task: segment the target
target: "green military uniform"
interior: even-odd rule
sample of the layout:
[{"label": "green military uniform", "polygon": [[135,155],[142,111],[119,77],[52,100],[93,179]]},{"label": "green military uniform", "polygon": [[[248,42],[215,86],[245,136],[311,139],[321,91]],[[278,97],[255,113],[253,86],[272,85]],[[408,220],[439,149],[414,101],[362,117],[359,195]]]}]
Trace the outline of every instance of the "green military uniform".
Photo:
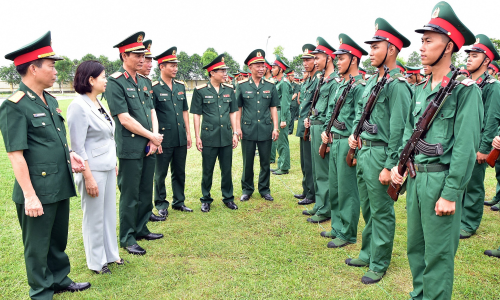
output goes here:
[{"label": "green military uniform", "polygon": [[[185,172],[187,152],[187,141],[186,126],[183,116],[184,112],[189,110],[188,106],[184,82],[172,79],[171,83],[172,89],[161,78],[153,83],[154,100],[153,102],[158,119],[159,131],[164,137],[162,144],[163,154],[156,154],[156,164],[154,182],[154,195],[155,205],[158,210],[168,209],[169,203],[166,199],[167,195],[165,185],[165,180],[168,174],[169,164],[171,169],[171,183],[173,194],[173,201],[172,206],[176,208],[180,208],[184,205],[185,197]],[[155,57],[159,64],[166,63],[177,63],[177,47],[172,47],[161,54]]]},{"label": "green military uniform", "polygon": [[[243,158],[242,190],[242,194],[251,196],[254,190],[254,174],[253,169],[255,152],[256,146],[259,152],[260,170],[258,188],[259,192],[262,196],[266,195],[270,195],[270,157],[272,145],[272,139],[273,123],[276,125],[278,120],[271,120],[270,108],[279,106],[279,97],[275,86],[273,82],[263,78],[260,81],[257,86],[252,77],[239,82],[236,92],[236,99],[241,110],[241,128],[243,137],[241,142]],[[250,54],[245,61],[245,64],[260,63],[264,62],[265,51],[257,49]]]},{"label": "green military uniform", "polygon": [[[299,137],[301,172],[302,171],[303,176],[302,181],[302,196],[311,201],[315,202],[315,186],[313,176],[312,166],[311,143],[308,137],[305,141],[303,138],[305,130],[304,121],[308,114],[312,103],[312,99],[318,83],[321,72],[317,71],[313,74],[309,74],[309,76],[301,86],[301,96],[299,110],[298,123],[296,132],[296,136]],[[305,44],[302,48],[303,54],[301,58],[304,59],[314,59],[314,55],[310,53],[315,49],[315,46],[311,44]]]},{"label": "green military uniform", "polygon": [[[461,82],[447,98],[425,137],[427,143],[435,144],[440,143],[443,149],[443,154],[438,156],[428,156],[422,153],[415,156],[415,163],[418,170],[416,177],[407,179],[407,213],[408,217],[407,254],[413,278],[413,291],[409,294],[414,299],[452,299],[454,268],[454,259],[459,243],[459,233],[463,195],[472,173],[477,151],[480,143],[480,134],[484,114],[480,90],[474,82],[464,76],[460,76],[456,79]],[[447,2],[440,2],[434,8],[430,24],[416,31],[422,33],[432,30],[449,37],[455,44],[457,52],[465,44],[472,44],[475,40],[474,36],[457,17]],[[427,83],[416,88],[414,97],[405,130],[402,149],[411,135],[415,124],[422,115],[429,102],[438,91],[439,85],[432,89],[433,74]],[[455,202],[455,215],[437,216],[435,209],[436,203],[440,197]],[[431,171],[428,165],[434,165],[437,170]],[[451,72],[445,76],[451,78]]]},{"label": "green military uniform", "polygon": [[[324,160],[319,154],[319,149],[322,143],[321,134],[323,131],[323,126],[326,121],[326,116],[329,102],[335,102],[334,98],[341,80],[333,70],[332,73],[324,77],[324,82],[319,92],[319,96],[310,118],[311,152],[313,167],[313,174],[315,190],[315,204],[312,211],[314,215],[307,220],[315,223],[330,220],[331,216],[331,208],[329,198],[329,153],[326,153]],[[332,53],[337,51],[322,38],[318,36],[317,41],[318,47],[311,53],[323,53],[328,55],[328,60],[333,60],[336,55]]]},{"label": "green military uniform", "polygon": [[[412,76],[413,75],[418,76],[416,75],[420,74],[421,67],[412,67],[408,66],[407,68],[406,66],[406,78],[408,78]],[[415,79],[415,83],[411,84],[410,85],[412,89],[413,92],[418,83],[416,81],[416,77]]]},{"label": "green military uniform", "polygon": [[[233,86],[225,83],[220,84],[218,93],[210,82],[196,87],[194,91],[191,103],[191,114],[202,115],[201,132],[200,136],[203,145],[202,158],[202,162],[203,176],[201,185],[202,195],[200,199],[202,203],[212,203],[213,201],[210,192],[212,185],[214,166],[218,158],[221,171],[221,189],[224,203],[234,202],[232,178],[232,151],[233,127],[231,123],[231,115],[236,112],[238,108],[234,93]],[[209,64],[203,67],[209,72],[213,70],[222,69],[228,69],[224,63],[224,56],[220,55]]]},{"label": "green military uniform", "polygon": [[406,76],[406,73],[407,69],[398,59],[396,62],[397,67],[400,69],[400,73],[404,76]]},{"label": "green military uniform", "polygon": [[[487,163],[479,164],[476,160],[470,181],[467,186],[463,201],[462,215],[461,220],[461,238],[467,238],[474,234],[480,225],[483,213],[483,206],[485,195],[484,180]],[[489,78],[482,90],[482,101],[484,105],[484,120],[479,149],[479,153],[488,154],[492,148],[492,141],[497,134],[500,123],[500,83],[493,77]],[[492,61],[500,59],[500,56],[488,37],[483,34],[476,35],[476,42],[471,49],[465,51],[468,52],[479,52],[485,54],[485,59],[488,58]],[[477,80],[477,85],[486,79],[483,73]]]},{"label": "green military uniform", "polygon": [[[285,80],[285,75],[284,75],[289,67],[283,62],[281,58],[277,54],[276,60],[272,65],[279,66],[283,71],[283,77],[277,81],[276,87],[280,101],[278,108],[277,106],[278,114],[279,136],[277,140],[273,142],[270,161],[275,161],[276,149],[278,152],[277,169],[272,173],[279,175],[287,174],[290,167],[290,153],[288,135],[288,129],[290,122],[290,104],[292,96],[292,87],[290,83]],[[281,122],[285,122],[286,126],[281,129]]]},{"label": "green military uniform", "polygon": [[292,85],[293,89],[292,96],[296,94],[297,96],[291,101],[290,108],[290,116],[291,122],[290,122],[288,134],[290,135],[293,134],[295,121],[298,117],[299,113],[299,95],[301,88],[301,84],[297,82],[293,82]]},{"label": "green military uniform", "polygon": [[[387,193],[388,185],[382,185],[379,179],[379,175],[383,169],[391,170],[398,162],[398,149],[401,145],[402,138],[412,94],[411,89],[398,67],[389,71],[390,79],[380,92],[368,122],[377,127],[366,126],[361,135],[363,145],[357,156],[357,180],[362,214],[366,224],[362,234],[362,245],[358,260],[369,266],[369,270],[362,279],[362,283],[373,283],[380,280],[390,264],[392,253],[395,230],[395,221],[394,202]],[[410,46],[410,42],[387,22],[379,17],[375,22],[376,31],[372,40],[365,42],[369,44],[390,39],[392,44],[399,49]],[[357,125],[369,97],[379,78],[377,74],[370,77],[367,83],[361,99],[358,103],[357,115],[353,125],[353,132]]]},{"label": "green military uniform", "polygon": [[[354,77],[354,84],[350,91],[345,98],[344,103],[336,120],[337,120],[331,128],[332,141],[329,154],[330,159],[329,164],[329,183],[330,187],[329,196],[331,211],[331,229],[330,237],[337,237],[327,245],[329,247],[335,248],[344,246],[350,243],[356,243],[357,235],[357,230],[360,212],[360,203],[356,177],[356,167],[347,165],[346,159],[349,149],[348,137],[353,130],[353,124],[356,113],[358,107],[357,102],[361,99],[366,83],[360,74]],[[356,43],[346,34],[339,34],[340,48],[334,55],[350,54],[351,58],[355,56],[359,61],[363,55],[369,54]],[[327,117],[322,131],[327,131],[327,126],[330,121],[337,102],[350,81],[344,79],[339,86],[336,94],[329,103]],[[353,67],[351,66],[343,73],[346,74]]]},{"label": "green military uniform", "polygon": [[[136,73],[136,81],[122,66],[118,71],[109,76],[105,96],[116,125],[115,134],[120,171],[117,180],[120,193],[119,213],[120,225],[119,235],[121,247],[127,247],[137,244],[137,238],[150,234],[147,224],[152,211],[153,181],[155,166],[155,155],[146,156],[145,150],[149,140],[145,137],[133,133],[123,126],[118,118],[118,114],[127,113],[147,130],[153,131],[151,112],[153,105],[153,91],[150,87],[149,79]],[[120,48],[120,52],[145,51],[143,46],[135,46],[135,41],[142,42],[144,32],[139,32],[113,47]]]},{"label": "green military uniform", "polygon": [[[28,167],[30,180],[36,194],[42,205],[43,215],[36,217],[31,217],[25,214],[25,197],[17,179],[14,184],[12,198],[16,206],[19,223],[21,228],[28,284],[31,288],[29,294],[32,299],[52,299],[53,293],[67,288],[73,282],[68,276],[70,269],[70,260],[65,252],[68,235],[69,207],[69,198],[77,195],[74,186],[64,119],[59,108],[57,100],[47,92],[42,93],[47,104],[33,91],[21,81],[18,90],[0,105],[0,127],[7,152],[21,151]],[[47,59],[60,60],[51,49],[51,35],[48,31],[44,36],[30,44],[5,56],[6,59],[13,60],[16,66],[22,65],[38,59],[39,55]],[[31,54],[32,58],[22,59]]]}]

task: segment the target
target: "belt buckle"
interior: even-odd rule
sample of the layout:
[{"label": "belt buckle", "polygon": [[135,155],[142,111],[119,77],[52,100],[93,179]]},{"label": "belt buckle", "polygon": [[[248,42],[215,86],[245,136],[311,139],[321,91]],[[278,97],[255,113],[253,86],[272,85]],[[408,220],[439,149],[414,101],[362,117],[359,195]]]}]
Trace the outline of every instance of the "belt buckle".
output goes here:
[{"label": "belt buckle", "polygon": [[419,172],[419,169],[418,164],[416,164],[414,165],[415,171]]},{"label": "belt buckle", "polygon": [[366,140],[362,140],[362,142],[363,146],[367,146],[367,141]]}]

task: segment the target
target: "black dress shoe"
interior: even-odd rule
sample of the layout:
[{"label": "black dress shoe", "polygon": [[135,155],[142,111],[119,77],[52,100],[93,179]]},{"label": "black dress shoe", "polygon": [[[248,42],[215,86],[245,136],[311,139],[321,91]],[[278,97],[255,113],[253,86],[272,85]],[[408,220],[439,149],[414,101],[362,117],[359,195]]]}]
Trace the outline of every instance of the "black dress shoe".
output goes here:
[{"label": "black dress shoe", "polygon": [[168,209],[161,209],[157,212],[159,212],[159,215],[166,218],[167,217],[169,213],[168,214]]},{"label": "black dress shoe", "polygon": [[266,194],[261,196],[263,197],[263,198],[268,201],[273,201],[274,199],[270,194]]},{"label": "black dress shoe", "polygon": [[202,203],[201,207],[201,211],[204,212],[209,212],[210,210],[210,203]]},{"label": "black dress shoe", "polygon": [[148,235],[136,237],[136,240],[142,240],[144,239],[149,241],[151,240],[155,240],[160,239],[164,237],[163,234],[155,233],[149,233]]},{"label": "black dress shoe", "polygon": [[129,254],[138,255],[144,255],[146,254],[146,250],[141,247],[137,244],[136,244],[126,247],[125,248]]},{"label": "black dress shoe", "polygon": [[232,201],[230,202],[225,203],[225,205],[229,208],[233,210],[237,210],[238,208],[236,204]]},{"label": "black dress shoe", "polygon": [[175,207],[173,206],[171,207],[175,210],[177,210],[185,212],[193,212],[193,210],[184,205],[183,205],[179,207]]},{"label": "black dress shoe", "polygon": [[158,216],[153,213],[152,213],[149,218],[149,221],[154,222],[161,222],[166,220],[166,217],[162,216]]},{"label": "black dress shoe", "polygon": [[302,200],[298,201],[298,205],[308,205],[316,202],[315,201],[315,200],[310,199],[306,198],[305,198]]},{"label": "black dress shoe", "polygon": [[302,199],[306,198],[306,195],[304,194],[297,194],[293,196],[297,199]]},{"label": "black dress shoe", "polygon": [[79,283],[73,282],[72,282],[69,286],[64,289],[58,291],[55,293],[72,292],[77,292],[85,290],[90,288],[91,286],[92,285],[88,282]]},{"label": "black dress shoe", "polygon": [[243,194],[240,199],[240,201],[247,201],[251,198],[250,197],[249,195]]}]

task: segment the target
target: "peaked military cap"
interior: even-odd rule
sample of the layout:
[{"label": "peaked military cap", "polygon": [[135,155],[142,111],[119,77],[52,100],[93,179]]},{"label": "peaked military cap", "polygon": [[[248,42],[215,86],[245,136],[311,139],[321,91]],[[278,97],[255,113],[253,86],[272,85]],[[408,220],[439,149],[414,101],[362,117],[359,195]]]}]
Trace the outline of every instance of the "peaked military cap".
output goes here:
[{"label": "peaked military cap", "polygon": [[266,68],[270,69],[271,71],[272,67],[271,64],[266,60],[268,59],[265,59],[265,64]]},{"label": "peaked military cap", "polygon": [[351,54],[355,56],[359,59],[364,55],[368,55],[368,53],[355,42],[347,35],[343,33],[339,35],[339,41],[340,45],[338,50],[334,53],[335,55],[346,54]]},{"label": "peaked military cap", "polygon": [[333,58],[335,58],[335,54],[333,53],[337,50],[331,46],[328,42],[321,37],[318,37],[316,43],[318,44],[317,45],[314,51],[310,52],[313,54],[322,53],[324,53],[332,57]]},{"label": "peaked military cap", "polygon": [[245,60],[244,63],[249,66],[250,64],[257,63],[265,62],[265,51],[261,49],[256,49],[251,52]]},{"label": "peaked military cap", "polygon": [[276,58],[272,65],[274,66],[278,66],[285,71],[286,70],[290,67],[283,61],[279,55],[276,55]]},{"label": "peaked military cap", "polygon": [[489,65],[488,68],[492,69],[494,70],[494,74],[496,74],[500,72],[500,67],[496,61],[492,61]]},{"label": "peaked military cap", "polygon": [[240,73],[239,69],[238,71],[232,73],[233,76],[238,76]]},{"label": "peaked military cap", "polygon": [[116,45],[112,47],[114,48],[118,48],[120,53],[130,52],[135,53],[143,53],[148,52],[143,44],[145,33],[141,31],[135,33]]},{"label": "peaked military cap", "polygon": [[220,54],[211,62],[205,66],[203,66],[203,69],[206,69],[208,73],[209,72],[213,70],[225,69],[229,69],[230,68],[226,66],[224,60],[224,54]]},{"label": "peaked military cap", "polygon": [[288,75],[295,73],[294,72],[294,70],[290,68],[289,68],[285,70],[285,74]]},{"label": "peaked military cap", "polygon": [[176,53],[177,55],[177,46],[176,48],[175,46],[168,49],[162,53],[153,58],[158,61],[159,64],[168,62],[172,63],[176,63],[180,62],[177,58]]},{"label": "peaked military cap", "polygon": [[49,31],[41,37],[31,43],[24,46],[17,50],[5,55],[5,59],[14,61],[14,65],[17,66],[39,59],[46,58],[44,59],[62,60],[63,58],[56,56],[51,46],[51,32]]},{"label": "peaked military cap", "polygon": [[366,74],[366,70],[360,67],[358,69],[359,73],[367,75]]},{"label": "peaked military cap", "polygon": [[311,52],[316,48],[313,44],[304,44],[302,48],[302,53],[303,53],[301,58],[304,59],[314,58],[314,56]]},{"label": "peaked military cap", "polygon": [[149,58],[153,58],[154,57],[151,52],[152,40],[148,40],[143,42],[144,47],[146,48],[145,57]]},{"label": "peaked military cap", "polygon": [[470,72],[468,71],[466,65],[464,64],[462,64],[458,66],[458,68],[460,71],[462,73],[468,76],[470,76]]},{"label": "peaked military cap", "polygon": [[457,52],[463,45],[470,45],[474,43],[475,39],[473,34],[458,18],[450,5],[446,1],[442,1],[434,6],[430,21],[423,28],[415,30],[418,33],[423,33],[426,31],[432,31],[447,35],[455,44],[454,51]]},{"label": "peaked military cap", "polygon": [[400,50],[403,48],[409,47],[411,43],[407,38],[400,33],[389,23],[385,19],[381,18],[377,18],[375,22],[375,32],[374,37],[370,40],[364,43],[370,44],[382,41],[386,41],[390,43]]},{"label": "peaked military cap", "polygon": [[396,60],[397,67],[400,69],[401,73],[401,74],[405,74],[406,72],[406,68],[400,61]]},{"label": "peaked military cap", "polygon": [[233,75],[229,72],[228,71],[227,76],[232,79],[234,78],[234,75]]},{"label": "peaked military cap", "polygon": [[415,74],[420,74],[420,69],[421,71],[422,67],[412,67],[408,66],[406,67],[406,71],[407,77],[413,76],[411,75]]},{"label": "peaked military cap", "polygon": [[491,41],[486,35],[482,34],[478,34],[477,36],[476,34],[476,40],[471,49],[468,49],[464,51],[468,53],[471,52],[477,52],[484,53],[490,60],[491,61],[500,60],[500,56],[495,48],[495,47]]}]

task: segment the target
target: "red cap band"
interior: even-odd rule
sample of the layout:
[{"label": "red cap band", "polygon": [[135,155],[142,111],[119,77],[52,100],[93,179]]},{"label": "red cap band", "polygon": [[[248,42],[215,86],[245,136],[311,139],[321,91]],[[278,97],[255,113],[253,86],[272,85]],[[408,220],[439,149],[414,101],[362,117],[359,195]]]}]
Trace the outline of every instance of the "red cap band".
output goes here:
[{"label": "red cap band", "polygon": [[492,61],[494,60],[494,56],[490,49],[484,45],[479,43],[472,46],[478,48],[479,48],[485,51],[486,56]]},{"label": "red cap band", "polygon": [[407,70],[406,73],[409,74],[419,74],[420,72],[420,70]]},{"label": "red cap band", "polygon": [[405,69],[398,65],[397,66],[400,70],[403,74],[405,71]]},{"label": "red cap band", "polygon": [[350,52],[352,54],[359,58],[363,57],[362,56],[362,52],[355,48],[347,44],[341,44],[339,48],[340,49],[346,50]]},{"label": "red cap band", "polygon": [[18,66],[23,64],[29,62],[36,60],[40,58],[46,57],[50,56],[55,55],[51,46],[47,46],[43,47],[28,53],[26,53],[15,58],[14,61],[15,66]]},{"label": "red cap band", "polygon": [[365,74],[366,76],[366,72],[362,70],[357,70],[360,72],[358,73]]},{"label": "red cap band", "polygon": [[465,38],[464,37],[460,32],[460,31],[455,28],[452,24],[445,20],[440,18],[434,18],[428,23],[439,26],[448,31],[448,35],[453,41],[459,49],[463,46],[465,42]]},{"label": "red cap band", "polygon": [[140,47],[144,48],[144,47],[143,43],[136,42],[138,43],[134,43],[123,46],[118,48],[120,53],[128,52],[127,51],[127,50],[132,51],[140,48]]},{"label": "red cap band", "polygon": [[280,62],[276,60],[275,63],[276,64],[281,68],[284,70],[286,70],[287,69],[285,65]]},{"label": "red cap band", "polygon": [[267,69],[268,68],[270,71],[272,69],[271,65],[270,65],[266,63],[264,63]]},{"label": "red cap band", "polygon": [[495,72],[495,74],[499,72],[500,72],[500,71],[495,65],[491,64],[490,63],[488,67],[493,69]]},{"label": "red cap band", "polygon": [[334,53],[333,55],[334,51],[330,49],[328,49],[328,48],[321,45],[319,45],[315,48],[323,51],[325,52],[325,53],[329,55],[333,58],[337,57],[336,56]]},{"label": "red cap band", "polygon": [[400,39],[388,32],[383,30],[377,30],[375,34],[375,36],[381,36],[386,38],[388,42],[392,44],[397,47],[400,52],[403,46],[403,42]]},{"label": "red cap band", "polygon": [[169,62],[167,61],[175,60],[177,59],[176,55],[170,55],[163,57],[159,59],[158,58],[158,63]]},{"label": "red cap band", "polygon": [[218,63],[217,63],[207,68],[207,72],[209,72],[215,69],[226,65],[225,64],[224,62],[220,62]]}]

